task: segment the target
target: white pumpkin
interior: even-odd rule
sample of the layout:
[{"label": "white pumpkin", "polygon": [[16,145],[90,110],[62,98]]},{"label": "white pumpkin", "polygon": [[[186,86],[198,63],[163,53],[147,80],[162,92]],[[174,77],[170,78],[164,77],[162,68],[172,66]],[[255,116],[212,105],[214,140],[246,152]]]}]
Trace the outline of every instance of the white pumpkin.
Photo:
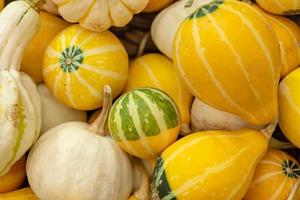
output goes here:
[{"label": "white pumpkin", "polygon": [[85,111],[81,111],[73,109],[69,107],[68,107],[54,98],[51,94],[48,88],[43,84],[39,84],[38,87],[38,91],[40,95],[42,102],[42,123],[41,134],[45,133],[47,131],[52,128],[65,122],[75,121],[79,121],[86,122],[87,120],[87,114]]},{"label": "white pumpkin", "polygon": [[69,122],[58,126],[50,130],[41,137],[29,153],[26,169],[29,183],[35,194],[42,200],[127,200],[132,190],[133,180],[132,166],[128,157],[110,137],[106,136],[105,125],[112,100],[110,87],[105,86],[104,105],[100,115],[92,125],[81,122]]},{"label": "white pumpkin", "polygon": [[174,40],[177,30],[186,17],[190,15],[193,11],[199,7],[209,3],[214,0],[193,0],[195,1],[187,0],[181,0],[172,4],[168,7],[163,10],[157,15],[152,24],[151,29],[151,33],[152,39],[160,51],[167,56],[172,59],[173,40]]},{"label": "white pumpkin", "polygon": [[259,127],[255,126],[249,124],[238,116],[234,114],[219,110],[212,107],[204,103],[200,100],[196,98],[195,97],[191,110],[191,127],[193,131],[219,130],[231,130],[233,131],[238,130],[244,128],[249,128],[260,129],[263,127]]},{"label": "white pumpkin", "polygon": [[3,9],[0,14],[0,64],[0,142],[0,176],[5,175],[14,163],[18,161],[29,149],[39,136],[41,124],[41,102],[35,83],[27,75],[19,72],[21,59],[25,48],[34,35],[37,31],[40,23],[39,15],[35,8],[38,1],[34,0],[29,2],[21,0],[12,2]]}]

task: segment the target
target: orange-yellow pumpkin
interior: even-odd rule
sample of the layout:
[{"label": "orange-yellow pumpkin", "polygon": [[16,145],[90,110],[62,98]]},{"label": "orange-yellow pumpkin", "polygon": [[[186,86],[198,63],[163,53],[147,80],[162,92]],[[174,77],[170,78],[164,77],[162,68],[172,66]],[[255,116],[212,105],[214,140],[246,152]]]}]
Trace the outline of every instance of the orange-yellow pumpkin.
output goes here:
[{"label": "orange-yellow pumpkin", "polygon": [[175,1],[173,0],[150,0],[146,7],[143,11],[144,12],[154,12],[158,11],[162,9],[173,2]]}]

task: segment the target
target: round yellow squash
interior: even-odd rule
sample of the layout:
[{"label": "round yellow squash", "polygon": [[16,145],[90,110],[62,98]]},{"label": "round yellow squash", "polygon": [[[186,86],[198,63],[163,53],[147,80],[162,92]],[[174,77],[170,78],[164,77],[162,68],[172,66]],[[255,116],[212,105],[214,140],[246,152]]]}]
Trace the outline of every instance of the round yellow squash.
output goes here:
[{"label": "round yellow squash", "polygon": [[100,33],[92,32],[82,28],[77,24],[66,29],[57,36],[50,44],[45,52],[43,64],[43,72],[44,80],[53,95],[59,100],[69,106],[81,110],[90,110],[98,108],[102,106],[102,89],[105,85],[109,85],[112,89],[113,97],[116,97],[122,90],[126,82],[128,73],[128,56],[122,44],[113,33],[106,31]]},{"label": "round yellow squash", "polygon": [[282,131],[287,138],[296,146],[300,149],[300,92],[299,88],[300,82],[300,68],[297,69],[288,74],[285,78],[281,81],[279,89],[279,125]]},{"label": "round yellow squash", "polygon": [[143,11],[144,12],[154,12],[158,11],[162,9],[173,2],[175,1],[173,0],[149,0],[149,2],[146,7]]},{"label": "round yellow squash", "polygon": [[281,67],[280,50],[276,36],[271,26],[265,17],[258,11],[249,4],[232,0],[217,0],[198,9],[182,23],[175,37],[173,56],[175,65],[186,85],[193,95],[207,104],[217,109],[238,115],[252,125],[264,125],[269,123],[275,118],[277,111],[277,95],[278,85]]},{"label": "round yellow squash", "polygon": [[244,198],[242,199],[247,200],[287,200],[288,197],[294,185],[297,181],[300,175],[300,170],[298,162],[292,157],[283,151],[269,149],[263,159],[259,162],[255,172],[254,177],[250,186]]},{"label": "round yellow squash", "polygon": [[21,71],[25,72],[33,78],[36,83],[39,83],[43,81],[42,70],[42,62],[44,53],[48,45],[53,38],[60,32],[64,29],[71,25],[60,18],[44,11],[40,12],[41,23],[39,31],[31,41],[25,50],[25,53],[21,65]]},{"label": "round yellow squash", "polygon": [[125,92],[141,87],[151,87],[162,90],[168,94],[176,103],[180,113],[181,123],[181,128],[182,132],[186,133],[189,129],[190,117],[190,108],[192,101],[193,97],[186,88],[181,81],[176,73],[175,68],[173,64],[169,59],[164,56],[160,54],[148,54],[142,56],[131,62],[129,70],[129,74],[127,84],[124,91]]},{"label": "round yellow squash", "polygon": [[22,189],[8,193],[0,194],[0,199],[3,200],[39,200],[30,188],[24,188]]},{"label": "round yellow squash", "polygon": [[299,14],[300,12],[300,1],[298,0],[256,0],[256,1],[259,5],[260,6],[267,11],[274,14],[285,15],[292,15]]},{"label": "round yellow squash", "polygon": [[5,176],[1,177],[0,178],[0,193],[5,193],[13,191],[17,189],[24,183],[26,175],[26,159],[24,155],[20,160],[15,163],[10,170]]}]

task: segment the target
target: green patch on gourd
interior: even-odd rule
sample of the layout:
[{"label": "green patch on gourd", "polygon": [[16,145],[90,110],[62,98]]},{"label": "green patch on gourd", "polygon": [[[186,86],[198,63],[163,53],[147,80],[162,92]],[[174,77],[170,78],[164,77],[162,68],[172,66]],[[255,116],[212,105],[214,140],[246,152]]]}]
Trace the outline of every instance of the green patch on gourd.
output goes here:
[{"label": "green patch on gourd", "polygon": [[207,15],[217,10],[222,3],[223,5],[224,1],[222,0],[218,0],[214,1],[197,9],[197,10],[188,17],[188,19],[192,19],[202,17]]},{"label": "green patch on gourd", "polygon": [[61,56],[60,61],[59,59],[61,69],[65,72],[70,73],[79,69],[79,65],[82,64],[84,59],[83,52],[79,47],[75,46],[70,46],[72,47],[68,47],[63,51],[61,52]]},{"label": "green patch on gourd", "polygon": [[176,200],[176,196],[173,194],[168,182],[164,168],[164,162],[162,157],[159,157],[157,161],[156,168],[155,166],[154,172],[154,176],[153,189],[155,194],[158,195],[161,200]]},{"label": "green patch on gourd", "polygon": [[297,163],[294,162],[290,160],[284,160],[281,165],[282,167],[283,173],[290,178],[293,178],[298,179],[300,176],[300,169]]},{"label": "green patch on gourd", "polygon": [[1,175],[5,169],[6,170],[8,166],[10,166],[15,159],[19,149],[21,145],[21,142],[23,138],[24,134],[25,131],[27,126],[25,122],[25,118],[26,118],[24,111],[24,106],[20,99],[18,105],[18,121],[17,128],[18,132],[15,145],[14,144],[13,150],[13,154],[11,158],[6,165],[0,172]]}]

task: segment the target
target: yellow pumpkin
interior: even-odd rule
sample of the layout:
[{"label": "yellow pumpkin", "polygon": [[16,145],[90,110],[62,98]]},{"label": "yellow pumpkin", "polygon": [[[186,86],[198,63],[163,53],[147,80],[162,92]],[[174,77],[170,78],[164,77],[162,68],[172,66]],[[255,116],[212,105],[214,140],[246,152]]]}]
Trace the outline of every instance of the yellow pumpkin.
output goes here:
[{"label": "yellow pumpkin", "polygon": [[4,0],[0,0],[0,10],[2,10],[4,6]]},{"label": "yellow pumpkin", "polygon": [[291,192],[293,187],[296,183],[300,175],[300,170],[298,162],[292,157],[283,151],[275,150],[270,149],[263,158],[258,164],[251,184],[243,200],[287,200]]},{"label": "yellow pumpkin", "polygon": [[25,188],[12,192],[8,193],[0,194],[0,199],[3,200],[39,200],[30,188]]},{"label": "yellow pumpkin", "polygon": [[41,23],[40,28],[38,32],[25,49],[25,53],[23,59],[21,63],[21,71],[25,72],[33,78],[36,83],[39,83],[43,81],[42,72],[42,62],[44,53],[47,47],[50,42],[57,34],[70,25],[70,24],[66,22],[60,18],[44,11],[40,12]]},{"label": "yellow pumpkin", "polygon": [[246,3],[232,0],[217,0],[198,9],[182,23],[175,37],[173,56],[175,63],[177,69],[191,93],[205,103],[217,109],[238,115],[252,125],[264,125],[269,123],[275,118],[277,111],[277,92],[281,66],[280,51],[277,38],[265,17],[254,8]]},{"label": "yellow pumpkin", "polygon": [[73,108],[81,110],[92,110],[102,106],[102,89],[107,83],[112,89],[113,97],[116,97],[122,90],[126,83],[128,72],[128,56],[123,46],[116,36],[108,30],[100,33],[92,32],[82,28],[77,24],[66,29],[57,36],[50,44],[45,52],[43,64],[43,74],[45,83],[56,98],[65,104]]},{"label": "yellow pumpkin", "polygon": [[189,132],[190,114],[190,108],[192,101],[193,97],[186,88],[181,81],[176,73],[175,68],[170,60],[164,56],[160,54],[148,54],[140,57],[135,60],[130,64],[128,80],[124,92],[126,92],[141,87],[151,87],[162,90],[168,94],[176,103],[180,113],[181,121],[181,129],[183,133]]},{"label": "yellow pumpkin", "polygon": [[255,4],[252,4],[255,8],[262,12],[266,17],[274,30],[277,37],[278,38],[281,51],[282,64],[281,71],[281,78],[288,74],[291,71],[300,65],[300,28],[295,22],[290,19],[286,17],[279,16],[270,14],[269,13],[264,11]]},{"label": "yellow pumpkin", "polygon": [[26,174],[26,159],[24,155],[20,160],[15,163],[7,174],[2,177],[0,177],[0,193],[5,193],[13,191],[17,189],[22,185],[25,180]]},{"label": "yellow pumpkin", "polygon": [[162,9],[173,2],[175,1],[173,0],[149,0],[149,2],[146,7],[143,11],[144,12],[154,12],[158,11]]},{"label": "yellow pumpkin", "polygon": [[300,82],[300,68],[297,69],[288,74],[281,82],[279,88],[279,117],[280,115],[279,121],[279,125],[281,129],[284,134],[290,141],[292,143],[300,149],[300,92],[299,88]]},{"label": "yellow pumpkin", "polygon": [[90,30],[95,31],[103,31],[109,29],[111,26],[122,27],[129,23],[133,17],[133,15],[142,11],[146,6],[149,0],[91,0],[87,1],[79,0],[51,0],[58,6],[58,10],[61,16],[68,21],[74,23],[79,22],[81,26]]},{"label": "yellow pumpkin", "polygon": [[285,15],[291,15],[300,14],[300,1],[298,0],[256,0],[256,1],[259,5],[260,6],[267,11],[274,14]]}]

